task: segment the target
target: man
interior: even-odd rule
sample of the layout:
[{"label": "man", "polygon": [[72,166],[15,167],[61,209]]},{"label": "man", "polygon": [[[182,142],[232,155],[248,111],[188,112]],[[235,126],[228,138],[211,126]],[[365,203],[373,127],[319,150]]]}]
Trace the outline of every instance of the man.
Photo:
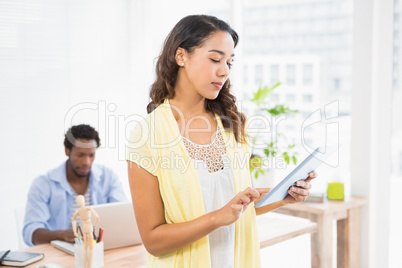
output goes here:
[{"label": "man", "polygon": [[126,199],[121,183],[118,179],[117,175],[110,169],[102,165],[97,164],[93,164],[95,157],[96,150],[100,145],[100,140],[97,131],[90,126],[84,124],[71,127],[66,133],[64,141],[65,153],[68,157],[67,161],[57,168],[49,171],[46,175],[40,176],[34,180],[29,191],[25,213],[23,233],[24,240],[27,245],[33,245],[47,243],[53,240],[62,240],[70,242],[74,242],[74,234],[71,225],[71,220],[75,210],[79,207],[75,200],[78,195],[83,195],[85,198],[85,205],[93,205],[114,202],[125,201]]}]

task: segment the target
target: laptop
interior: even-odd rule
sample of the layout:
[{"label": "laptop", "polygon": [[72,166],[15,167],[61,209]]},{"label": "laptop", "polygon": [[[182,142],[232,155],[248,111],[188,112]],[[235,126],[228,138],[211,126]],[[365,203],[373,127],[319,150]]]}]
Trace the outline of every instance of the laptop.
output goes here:
[{"label": "laptop", "polygon": [[[104,245],[104,250],[108,250],[142,243],[135,217],[133,207],[131,202],[116,202],[114,203],[110,203],[90,206],[96,211],[100,218],[99,222],[95,228],[95,235],[98,236],[100,227],[104,230],[102,238]],[[74,255],[74,244],[59,240],[51,241],[51,245],[72,255]]]}]

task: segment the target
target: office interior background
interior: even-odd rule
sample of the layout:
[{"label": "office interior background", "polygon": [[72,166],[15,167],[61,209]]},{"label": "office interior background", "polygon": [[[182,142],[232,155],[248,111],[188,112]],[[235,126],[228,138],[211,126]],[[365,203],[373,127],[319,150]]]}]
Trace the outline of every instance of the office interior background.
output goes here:
[{"label": "office interior background", "polygon": [[[0,250],[20,248],[21,216],[30,184],[34,178],[61,164],[66,159],[63,146],[64,133],[72,124],[85,123],[93,125],[100,133],[102,145],[97,151],[96,162],[111,166],[119,176],[130,199],[126,170],[125,147],[130,129],[145,115],[149,89],[154,77],[154,66],[165,37],[178,20],[189,14],[211,14],[225,20],[238,32],[240,39],[231,76],[234,92],[245,114],[252,116],[254,111],[249,99],[260,86],[272,86],[278,82],[282,83],[270,96],[271,105],[284,104],[300,111],[296,116],[291,116],[280,122],[280,128],[298,148],[300,157],[306,152],[305,147],[321,143],[323,136],[338,142],[341,146],[336,166],[322,171],[319,178],[313,185],[313,191],[324,192],[329,181],[341,181],[345,183],[347,195],[365,196],[370,204],[362,210],[360,252],[361,267],[402,267],[402,262],[398,255],[402,249],[402,217],[400,211],[402,203],[398,194],[402,186],[402,67],[401,0],[225,0],[221,1],[103,0],[0,0],[0,135],[2,147],[0,157],[0,209],[1,213]],[[318,111],[321,117],[312,128],[302,128],[303,124]],[[285,255],[284,250],[278,250],[272,257]],[[290,242],[283,248],[293,248]],[[330,110],[331,116],[324,116]]]}]

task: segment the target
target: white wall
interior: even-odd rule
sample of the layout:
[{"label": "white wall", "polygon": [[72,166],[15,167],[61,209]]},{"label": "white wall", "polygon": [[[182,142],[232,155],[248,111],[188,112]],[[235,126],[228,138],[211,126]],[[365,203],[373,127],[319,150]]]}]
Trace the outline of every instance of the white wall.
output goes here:
[{"label": "white wall", "polygon": [[[88,123],[97,127],[105,122],[98,121],[98,111],[78,110],[72,120],[68,120],[69,110],[76,105],[86,102],[96,104],[100,101],[115,103],[118,113],[126,114],[129,106],[140,107],[146,102],[146,95],[128,101],[127,92],[133,88],[130,79],[130,54],[128,34],[129,30],[128,1],[113,2],[101,1],[99,6],[89,1],[75,1],[51,3],[49,0],[30,4],[16,3],[13,10],[20,15],[20,21],[13,24],[3,17],[2,21],[15,36],[14,42],[8,47],[1,46],[1,101],[1,128],[0,135],[3,146],[1,151],[0,200],[0,208],[3,218],[0,234],[0,248],[17,248],[14,238],[17,234],[12,210],[16,207],[25,206],[27,192],[31,182],[35,177],[61,164],[65,159],[63,144],[65,126],[78,123]],[[111,166],[120,176],[125,184],[124,163],[115,159],[117,148],[100,148],[98,152],[96,161]],[[107,146],[107,137],[101,133],[102,143]]]},{"label": "white wall", "polygon": [[149,87],[152,82],[154,71],[154,60],[158,55],[164,38],[177,21],[185,15],[208,12],[210,5],[206,2],[189,5],[187,1],[140,1],[120,0],[28,1],[20,0],[4,2],[0,0],[0,26],[4,29],[0,34],[0,139],[2,144],[0,154],[0,210],[2,217],[0,224],[0,249],[18,249],[18,235],[14,217],[14,208],[25,206],[27,192],[33,179],[46,171],[59,165],[66,159],[63,145],[64,133],[71,124],[88,123],[98,129],[102,140],[102,147],[97,150],[96,162],[108,165],[118,173],[129,198],[129,193],[124,156],[125,136],[133,125],[133,115],[145,116]]},{"label": "white wall", "polygon": [[392,29],[393,0],[372,0],[368,1],[354,0],[354,29],[355,33],[353,43],[353,82],[352,105],[352,126],[351,149],[351,175],[352,181],[351,190],[353,195],[366,197],[369,205],[361,210],[360,227],[360,267],[389,267],[389,240],[390,236],[389,227],[390,213],[400,213],[396,211],[390,211],[391,145],[392,107],[392,42],[393,38]]}]

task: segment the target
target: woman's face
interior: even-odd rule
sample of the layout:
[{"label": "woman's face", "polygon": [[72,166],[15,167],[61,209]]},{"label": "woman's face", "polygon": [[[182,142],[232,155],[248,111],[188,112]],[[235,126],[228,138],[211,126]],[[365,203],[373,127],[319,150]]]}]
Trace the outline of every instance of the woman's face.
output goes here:
[{"label": "woman's face", "polygon": [[184,90],[193,90],[205,99],[216,99],[221,89],[228,78],[230,72],[230,68],[234,55],[234,42],[230,34],[226,32],[220,31],[219,32],[213,33],[204,43],[201,47],[197,48],[190,54],[186,53],[183,60],[185,65],[180,68],[183,75],[182,85]]}]

